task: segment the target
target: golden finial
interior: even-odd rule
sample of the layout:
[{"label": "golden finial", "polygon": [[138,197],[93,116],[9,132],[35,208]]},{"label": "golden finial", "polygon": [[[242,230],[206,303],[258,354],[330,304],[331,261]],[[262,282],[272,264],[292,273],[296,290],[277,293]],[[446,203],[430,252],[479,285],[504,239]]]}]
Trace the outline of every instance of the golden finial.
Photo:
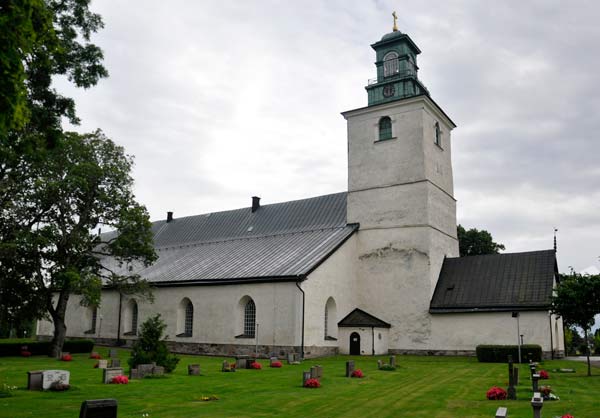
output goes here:
[{"label": "golden finial", "polygon": [[394,20],[393,29],[394,32],[398,31],[397,22],[397,16],[395,10],[392,14]]}]

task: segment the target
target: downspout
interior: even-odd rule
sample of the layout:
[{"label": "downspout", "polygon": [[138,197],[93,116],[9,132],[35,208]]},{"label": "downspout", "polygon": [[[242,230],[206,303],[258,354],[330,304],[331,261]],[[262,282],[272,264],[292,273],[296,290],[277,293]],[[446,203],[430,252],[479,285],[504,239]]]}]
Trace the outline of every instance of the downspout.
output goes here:
[{"label": "downspout", "polygon": [[374,332],[374,328],[372,325],[372,355],[375,356],[375,341]]},{"label": "downspout", "polygon": [[552,314],[550,314],[549,317],[550,336],[550,340],[551,344],[550,349],[551,347],[551,359],[554,360],[554,352],[553,339],[552,320]]},{"label": "downspout", "polygon": [[304,330],[305,326],[305,294],[304,290],[300,287],[299,282],[296,282],[296,284],[297,288],[301,291],[302,295],[302,318],[301,339],[301,359],[304,360],[304,342],[305,334]]},{"label": "downspout", "polygon": [[119,306],[118,321],[117,340],[117,346],[121,346],[121,341],[120,337],[121,325],[122,305],[122,293],[119,289]]}]

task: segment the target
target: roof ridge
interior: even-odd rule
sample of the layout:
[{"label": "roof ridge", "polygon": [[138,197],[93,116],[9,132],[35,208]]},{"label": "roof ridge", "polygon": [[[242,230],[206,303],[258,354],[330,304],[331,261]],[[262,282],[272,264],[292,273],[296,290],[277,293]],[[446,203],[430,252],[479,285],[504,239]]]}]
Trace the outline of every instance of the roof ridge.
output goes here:
[{"label": "roof ridge", "polygon": [[542,250],[521,251],[517,252],[509,252],[489,254],[482,254],[465,256],[453,257],[446,257],[447,260],[468,259],[473,259],[479,257],[485,257],[498,256],[509,255],[526,254],[546,252],[554,252],[554,249],[546,249]]},{"label": "roof ridge", "polygon": [[348,227],[356,228],[355,224],[347,224],[345,225],[327,227],[323,227],[310,229],[291,231],[280,233],[257,235],[243,236],[245,237],[240,236],[226,239],[213,240],[207,241],[200,241],[190,242],[183,244],[177,244],[158,247],[154,247],[157,251],[175,248],[192,247],[196,247],[218,243],[238,241],[253,239],[266,238],[280,236],[293,235],[312,232],[329,230],[344,229]]}]

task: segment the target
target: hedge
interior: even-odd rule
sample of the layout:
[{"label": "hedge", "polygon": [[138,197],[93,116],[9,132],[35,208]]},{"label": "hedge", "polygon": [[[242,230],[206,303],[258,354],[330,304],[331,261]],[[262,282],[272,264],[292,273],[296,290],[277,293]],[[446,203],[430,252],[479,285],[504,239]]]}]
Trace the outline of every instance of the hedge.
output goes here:
[{"label": "hedge", "polygon": [[[518,345],[480,345],[476,347],[476,353],[478,361],[481,362],[506,363],[508,360],[508,355],[512,355],[513,361],[518,363],[519,355]],[[538,362],[542,360],[542,349],[540,345],[521,345],[521,363],[527,363],[530,359],[533,361]]]},{"label": "hedge", "polygon": [[[9,356],[19,356],[21,351],[21,347],[27,346],[27,351],[31,352],[32,355],[47,355],[50,351],[51,341],[22,341],[18,342],[10,341],[4,341],[0,340],[0,357]],[[89,353],[92,351],[94,344],[94,340],[84,339],[75,339],[71,340],[66,340],[63,347],[63,352],[76,353]]]}]

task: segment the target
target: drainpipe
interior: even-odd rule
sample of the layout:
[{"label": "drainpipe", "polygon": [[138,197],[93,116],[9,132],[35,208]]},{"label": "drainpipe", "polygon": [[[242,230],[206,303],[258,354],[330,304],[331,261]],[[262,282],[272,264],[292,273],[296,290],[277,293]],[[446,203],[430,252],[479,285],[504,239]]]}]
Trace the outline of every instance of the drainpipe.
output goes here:
[{"label": "drainpipe", "polygon": [[301,359],[304,360],[304,340],[305,334],[304,336],[305,320],[305,294],[304,290],[300,287],[299,282],[296,282],[296,284],[297,288],[301,291],[302,295],[302,319],[301,340]]},{"label": "drainpipe", "polygon": [[372,355],[375,356],[375,342],[374,331],[374,327],[372,327]]},{"label": "drainpipe", "polygon": [[551,351],[551,359],[554,360],[554,353],[553,338],[552,315],[550,312],[549,317],[550,336],[550,340],[551,346],[550,345]]},{"label": "drainpipe", "polygon": [[117,340],[117,346],[121,346],[120,332],[121,328],[121,324],[122,306],[122,293],[119,289],[119,304],[118,321]]}]

